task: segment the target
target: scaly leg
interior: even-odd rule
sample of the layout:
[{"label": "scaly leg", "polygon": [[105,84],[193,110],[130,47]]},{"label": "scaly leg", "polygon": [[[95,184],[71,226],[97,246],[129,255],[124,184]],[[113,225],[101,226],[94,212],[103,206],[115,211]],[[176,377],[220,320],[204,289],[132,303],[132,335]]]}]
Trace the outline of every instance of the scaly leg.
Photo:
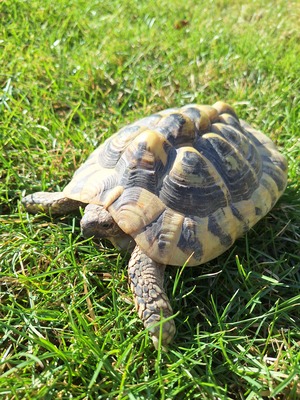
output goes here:
[{"label": "scaly leg", "polygon": [[[150,331],[155,348],[158,347],[160,331],[160,324],[157,324],[161,319],[161,317],[166,318],[172,315],[173,313],[169,300],[163,288],[165,265],[156,262],[143,253],[143,252],[137,245],[131,255],[129,263],[129,276],[130,286],[134,296],[135,303],[139,316],[142,320],[146,328],[150,328]],[[172,340],[176,330],[174,320],[172,319],[163,323],[162,330],[162,345],[165,346]],[[156,324],[157,326],[152,326]]]}]

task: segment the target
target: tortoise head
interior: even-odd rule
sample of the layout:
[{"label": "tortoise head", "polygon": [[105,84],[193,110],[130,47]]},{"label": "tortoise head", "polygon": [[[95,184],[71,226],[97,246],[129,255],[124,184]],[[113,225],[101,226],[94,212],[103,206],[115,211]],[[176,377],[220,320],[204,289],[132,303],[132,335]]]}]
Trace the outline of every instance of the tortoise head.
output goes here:
[{"label": "tortoise head", "polygon": [[125,250],[131,249],[133,245],[133,240],[129,235],[125,234],[114,220],[109,212],[100,205],[88,204],[85,209],[83,217],[81,221],[81,227],[82,233],[85,238],[89,238],[92,237],[96,241],[103,238],[109,239],[113,244],[117,248]]}]

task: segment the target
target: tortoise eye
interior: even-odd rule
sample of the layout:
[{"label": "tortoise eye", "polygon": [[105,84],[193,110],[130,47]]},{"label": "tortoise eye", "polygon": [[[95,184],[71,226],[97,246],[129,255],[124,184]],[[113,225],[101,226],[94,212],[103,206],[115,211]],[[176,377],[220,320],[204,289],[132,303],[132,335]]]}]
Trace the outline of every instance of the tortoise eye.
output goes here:
[{"label": "tortoise eye", "polygon": [[102,226],[104,229],[109,229],[111,226],[111,224],[109,223],[103,223]]}]

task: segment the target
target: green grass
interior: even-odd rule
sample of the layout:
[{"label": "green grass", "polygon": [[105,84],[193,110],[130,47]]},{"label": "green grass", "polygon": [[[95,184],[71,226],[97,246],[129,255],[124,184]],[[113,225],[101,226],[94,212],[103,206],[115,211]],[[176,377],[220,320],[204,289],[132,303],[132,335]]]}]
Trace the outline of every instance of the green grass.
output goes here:
[{"label": "green grass", "polygon": [[[300,183],[300,64],[299,1],[225,1],[160,1],[80,0],[36,1],[7,0],[0,2],[0,250],[0,398],[8,399],[300,399]],[[127,284],[127,255],[121,255],[104,243],[100,249],[81,237],[78,217],[55,218],[28,215],[19,203],[24,192],[61,190],[95,146],[124,125],[144,115],[169,107],[194,102],[211,104],[220,99],[232,104],[240,116],[269,135],[287,156],[289,163],[288,188],[271,213],[224,255],[199,268],[167,269],[166,286],[176,315],[177,335],[167,354],[155,351],[134,310],[132,297]]]}]

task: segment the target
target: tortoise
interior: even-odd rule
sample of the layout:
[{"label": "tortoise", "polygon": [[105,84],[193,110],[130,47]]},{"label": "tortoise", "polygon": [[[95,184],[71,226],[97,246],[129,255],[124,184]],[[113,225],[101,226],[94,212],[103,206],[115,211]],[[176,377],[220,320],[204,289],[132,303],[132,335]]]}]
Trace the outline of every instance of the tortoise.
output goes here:
[{"label": "tortoise", "polygon": [[75,173],[72,179],[62,192],[51,193],[39,192],[28,195],[22,200],[28,212],[35,213],[42,211],[61,216],[82,207],[86,208],[80,226],[84,237],[92,237],[96,240],[107,237],[118,249],[130,249],[132,253],[128,266],[129,281],[138,314],[151,335],[156,349],[160,341],[165,348],[171,341],[175,333],[175,326],[172,308],[163,286],[165,266],[197,266],[215,258],[231,247],[237,238],[243,235],[256,223],[269,212],[285,189],[287,180],[287,161],[269,138],[239,118],[231,106],[223,102],[217,102],[213,106],[192,104],[158,112],[126,126],[110,137],[93,152],[86,161]]}]

